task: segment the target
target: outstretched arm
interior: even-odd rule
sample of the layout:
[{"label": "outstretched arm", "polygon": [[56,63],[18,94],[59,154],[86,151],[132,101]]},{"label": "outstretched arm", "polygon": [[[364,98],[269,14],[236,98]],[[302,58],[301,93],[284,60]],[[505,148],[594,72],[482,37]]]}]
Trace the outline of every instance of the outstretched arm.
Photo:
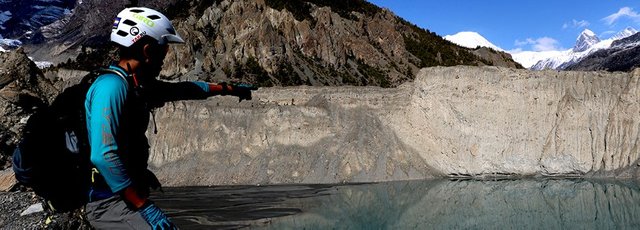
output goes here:
[{"label": "outstretched arm", "polygon": [[244,100],[251,100],[251,90],[257,90],[257,88],[248,84],[229,84],[225,83],[217,84],[202,82],[174,82],[155,81],[149,85],[149,95],[153,100],[157,100],[161,102],[166,102],[182,100],[191,100],[204,99],[211,96],[222,95],[230,95],[239,97],[241,101]]}]

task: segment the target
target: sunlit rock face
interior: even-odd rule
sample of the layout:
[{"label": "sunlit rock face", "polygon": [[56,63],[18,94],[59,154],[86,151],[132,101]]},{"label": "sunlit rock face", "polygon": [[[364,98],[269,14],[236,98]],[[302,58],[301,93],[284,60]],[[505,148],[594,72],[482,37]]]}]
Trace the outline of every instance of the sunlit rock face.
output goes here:
[{"label": "sunlit rock face", "polygon": [[203,101],[170,103],[158,111],[156,117],[159,134],[149,133],[152,149],[150,164],[169,185],[181,185],[364,182],[429,178],[434,177],[539,176],[636,177],[638,151],[634,144],[638,141],[640,107],[637,102],[640,72],[629,73],[530,71],[491,67],[424,68],[414,81],[392,89],[373,87],[307,87],[265,88],[255,92],[253,101],[239,103],[233,97],[218,97]]}]

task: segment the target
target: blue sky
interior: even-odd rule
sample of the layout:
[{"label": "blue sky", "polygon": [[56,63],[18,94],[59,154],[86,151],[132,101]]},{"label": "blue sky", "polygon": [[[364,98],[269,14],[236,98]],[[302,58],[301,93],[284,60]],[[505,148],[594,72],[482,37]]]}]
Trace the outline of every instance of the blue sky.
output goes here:
[{"label": "blue sky", "polygon": [[367,0],[381,7],[388,8],[401,17],[407,20],[442,36],[454,34],[461,31],[476,31],[496,45],[506,50],[532,50],[536,51],[555,50],[562,50],[572,48],[578,36],[586,27],[596,33],[601,39],[605,39],[629,26],[640,30],[640,1],[636,0],[512,0],[447,0],[443,1],[427,0]]}]

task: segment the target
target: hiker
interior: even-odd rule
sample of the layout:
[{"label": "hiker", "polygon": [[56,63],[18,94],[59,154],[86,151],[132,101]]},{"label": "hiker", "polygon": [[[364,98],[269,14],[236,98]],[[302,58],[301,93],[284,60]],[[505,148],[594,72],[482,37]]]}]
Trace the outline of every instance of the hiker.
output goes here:
[{"label": "hiker", "polygon": [[160,184],[154,174],[147,169],[149,146],[145,132],[155,109],[168,101],[192,99],[202,99],[216,95],[232,95],[244,100],[251,100],[251,90],[257,89],[249,85],[225,84],[213,84],[202,82],[183,82],[175,83],[165,82],[155,79],[159,74],[170,43],[185,43],[166,16],[152,9],[140,7],[125,8],[115,18],[110,39],[119,46],[120,59],[108,67],[120,74],[108,73],[100,75],[90,87],[85,99],[86,119],[91,155],[90,159],[93,166],[89,202],[86,206],[86,215],[91,225],[97,229],[149,229],[175,229],[174,225],[161,210],[148,199],[150,190],[159,188]]}]

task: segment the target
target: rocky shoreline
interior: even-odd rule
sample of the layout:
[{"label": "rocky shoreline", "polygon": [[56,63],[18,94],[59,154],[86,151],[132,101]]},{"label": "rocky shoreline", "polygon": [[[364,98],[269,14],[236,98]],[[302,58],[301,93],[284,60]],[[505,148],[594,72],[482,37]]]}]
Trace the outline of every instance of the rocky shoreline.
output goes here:
[{"label": "rocky shoreline", "polygon": [[20,214],[27,210],[32,205],[40,203],[32,192],[27,192],[15,191],[13,192],[0,192],[0,201],[2,204],[0,207],[0,228],[5,229],[37,229],[44,224],[44,220],[46,219],[44,212],[40,212],[22,216]]},{"label": "rocky shoreline", "polygon": [[81,210],[67,213],[54,213],[48,210],[46,203],[27,187],[17,184],[12,169],[8,168],[0,172],[0,209],[0,229],[92,229],[83,218]]}]

